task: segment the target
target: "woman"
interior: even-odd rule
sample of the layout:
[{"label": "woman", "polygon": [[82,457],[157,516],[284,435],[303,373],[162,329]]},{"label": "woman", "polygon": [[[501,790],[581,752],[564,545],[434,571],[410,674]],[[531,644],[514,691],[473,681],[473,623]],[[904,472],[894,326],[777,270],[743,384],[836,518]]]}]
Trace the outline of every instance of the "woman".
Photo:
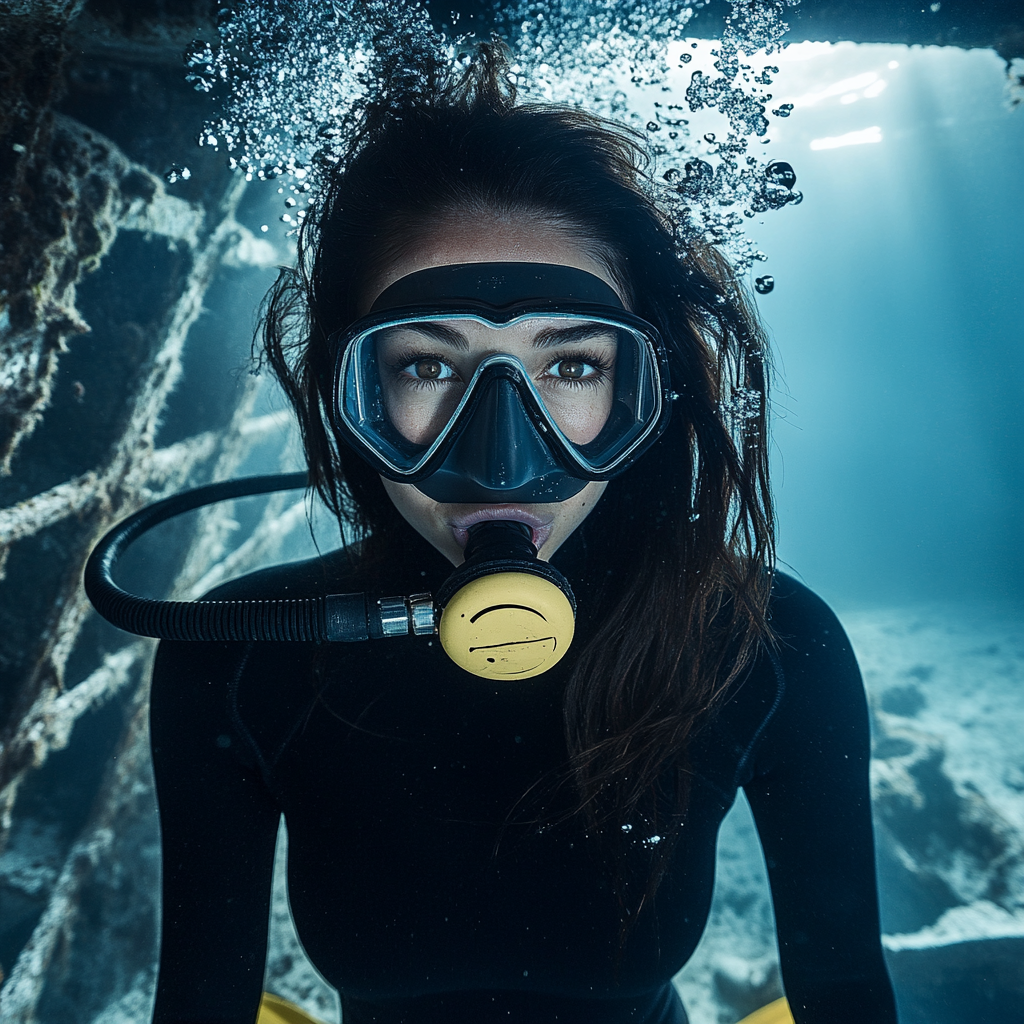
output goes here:
[{"label": "woman", "polygon": [[[459,668],[425,635],[357,645],[163,643],[155,669],[152,702],[153,751],[163,829],[163,935],[156,1021],[253,1021],[260,1000],[275,836],[281,812],[289,825],[289,895],[299,935],[311,959],[341,994],[345,1022],[686,1021],[671,980],[696,947],[710,908],[717,828],[742,784],[752,807],[769,867],[786,992],[797,1022],[896,1021],[880,943],[869,802],[867,709],[857,667],[839,623],[814,594],[771,569],[772,517],[768,490],[763,337],[728,267],[713,249],[685,236],[659,206],[632,135],[575,109],[516,106],[500,53],[485,46],[461,79],[384,95],[369,111],[300,234],[299,271],[283,274],[264,309],[265,354],[299,415],[312,482],[354,543],[327,557],[256,573],[217,590],[217,599],[439,591],[481,521],[521,522],[539,553],[570,580],[579,600],[573,647],[548,671],[529,679],[485,681]],[[468,302],[480,315],[458,319]]]}]

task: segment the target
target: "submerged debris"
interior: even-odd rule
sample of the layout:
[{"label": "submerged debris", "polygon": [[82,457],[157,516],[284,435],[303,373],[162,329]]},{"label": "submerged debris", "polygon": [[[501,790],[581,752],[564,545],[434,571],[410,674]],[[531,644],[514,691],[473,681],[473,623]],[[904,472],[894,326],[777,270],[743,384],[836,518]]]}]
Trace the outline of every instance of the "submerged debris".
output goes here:
[{"label": "submerged debris", "polygon": [[190,168],[174,165],[164,174],[165,181],[170,184],[173,184],[180,180],[187,180],[191,178],[191,173]]}]

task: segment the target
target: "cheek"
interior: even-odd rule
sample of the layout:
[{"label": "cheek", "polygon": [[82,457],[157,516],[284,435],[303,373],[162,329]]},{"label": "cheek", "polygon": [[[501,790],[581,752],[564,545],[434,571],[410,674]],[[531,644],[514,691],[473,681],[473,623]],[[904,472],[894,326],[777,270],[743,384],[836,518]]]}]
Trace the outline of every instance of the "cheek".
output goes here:
[{"label": "cheek", "polygon": [[577,504],[574,511],[573,520],[573,528],[577,527],[592,511],[608,487],[608,481],[591,481],[574,499]]},{"label": "cheek", "polygon": [[447,424],[458,404],[461,393],[456,387],[423,388],[418,390],[408,386],[386,384],[383,389],[385,411],[391,425],[405,439],[415,444],[429,446]]},{"label": "cheek", "polygon": [[411,484],[403,484],[381,477],[384,488],[396,508],[405,520],[419,532],[426,535],[425,531],[430,530],[438,519],[437,504]]},{"label": "cheek", "polygon": [[583,446],[594,440],[605,426],[612,409],[612,391],[608,387],[581,401],[554,403],[548,401],[547,405],[559,427],[571,443]]},{"label": "cheek", "polygon": [[424,494],[411,484],[398,483],[382,476],[381,480],[385,490],[395,507],[410,526],[442,554],[456,565],[462,561],[462,551],[456,543],[446,520],[442,514],[438,503]]}]

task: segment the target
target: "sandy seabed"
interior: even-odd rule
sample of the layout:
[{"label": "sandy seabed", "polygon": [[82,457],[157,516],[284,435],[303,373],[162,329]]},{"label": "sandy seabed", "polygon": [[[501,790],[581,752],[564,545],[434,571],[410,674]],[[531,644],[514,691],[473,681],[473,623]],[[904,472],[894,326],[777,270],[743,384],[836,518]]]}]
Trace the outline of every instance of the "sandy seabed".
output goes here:
[{"label": "sandy seabed", "polygon": [[[1018,1019],[1024,1000],[1024,715],[1024,618],[1005,610],[924,606],[848,613],[841,616],[860,661],[871,706],[873,737],[872,783],[884,944],[899,1003],[901,1024],[1001,1024]],[[767,877],[748,806],[741,795],[720,832],[715,902],[702,944],[676,980],[694,1024],[729,1024],[782,994]]]}]

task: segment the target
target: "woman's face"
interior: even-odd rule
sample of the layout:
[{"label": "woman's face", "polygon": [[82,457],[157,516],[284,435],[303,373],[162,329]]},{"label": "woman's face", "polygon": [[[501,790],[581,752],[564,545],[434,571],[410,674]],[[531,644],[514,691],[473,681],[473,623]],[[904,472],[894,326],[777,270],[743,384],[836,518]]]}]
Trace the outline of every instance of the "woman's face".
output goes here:
[{"label": "woman's face", "polygon": [[[365,295],[364,312],[387,286],[408,275],[431,267],[478,262],[534,262],[568,266],[592,273],[620,292],[605,267],[588,255],[576,236],[537,217],[455,214],[441,222],[381,273]],[[577,494],[562,502],[490,505],[437,502],[414,486],[381,478],[389,497],[407,522],[454,564],[461,564],[470,525],[486,519],[513,519],[530,525],[540,558],[549,559],[592,510],[607,483],[591,481]],[[594,437],[607,417],[611,399],[611,380],[602,374],[602,350],[614,342],[598,337],[586,339],[590,361],[580,360],[576,349],[562,353],[550,341],[533,337],[536,327],[502,335],[502,350],[521,357],[550,409],[562,402],[566,423],[561,425],[570,439],[582,444]],[[446,373],[471,374],[476,363],[494,351],[494,332],[482,325],[465,324],[452,345],[452,359],[442,364],[419,365],[413,349],[405,377],[396,378],[395,387],[405,387],[409,394],[400,396],[412,419],[402,433],[416,434],[431,417],[430,411],[407,399],[421,394],[422,402],[437,402],[443,394]],[[387,361],[394,365],[410,340],[398,334],[385,343],[396,348]],[[543,350],[551,356],[531,366]],[[429,389],[417,382],[422,379],[435,381]]]}]

